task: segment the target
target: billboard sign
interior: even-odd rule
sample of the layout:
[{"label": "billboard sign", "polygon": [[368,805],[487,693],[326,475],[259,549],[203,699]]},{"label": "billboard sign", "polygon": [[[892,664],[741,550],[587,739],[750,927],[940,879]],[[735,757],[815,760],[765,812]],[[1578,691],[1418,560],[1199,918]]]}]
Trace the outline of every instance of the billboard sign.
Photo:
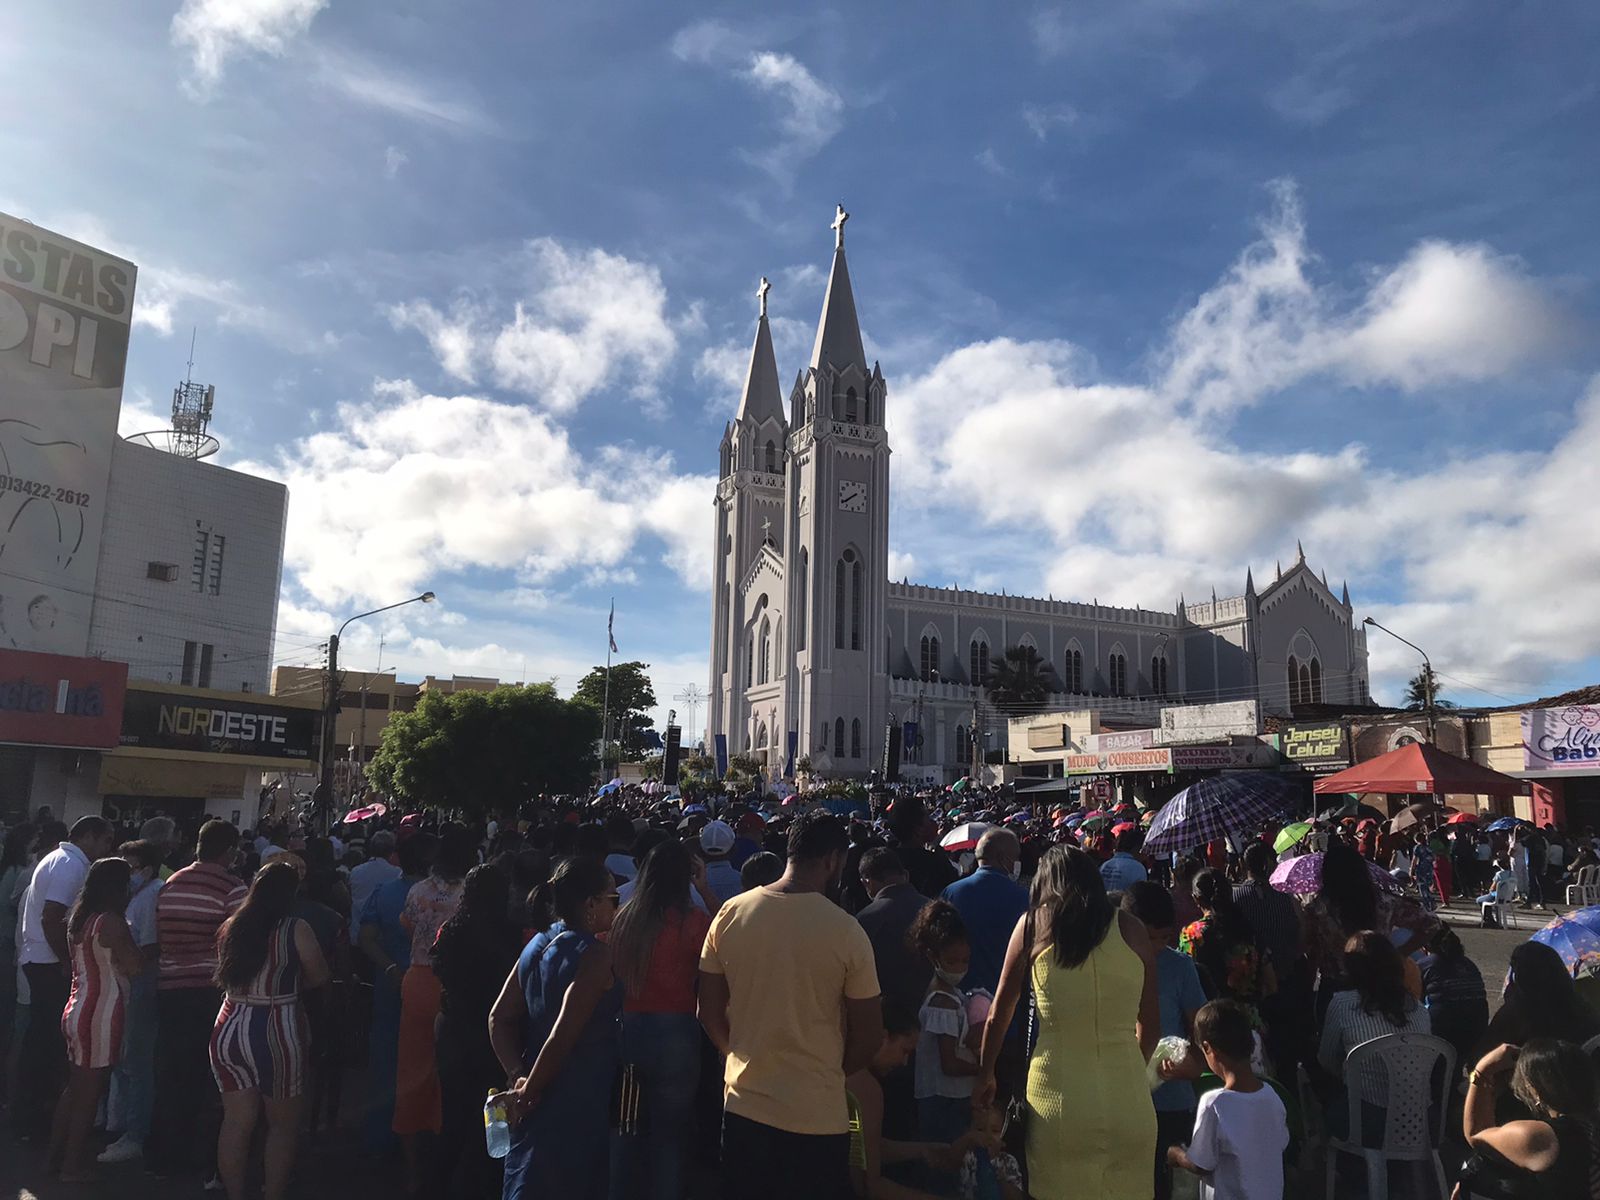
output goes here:
[{"label": "billboard sign", "polygon": [[1150,728],[1108,732],[1089,735],[1086,739],[1088,751],[1098,754],[1114,751],[1146,749],[1156,746],[1157,730]]},{"label": "billboard sign", "polygon": [[0,649],[0,742],[75,748],[106,749],[118,745],[123,712],[128,666],[120,662]]},{"label": "billboard sign", "polygon": [[1600,773],[1600,706],[1574,705],[1568,707],[1527,710],[1520,714],[1525,770],[1580,770]]},{"label": "billboard sign", "polygon": [[320,714],[316,709],[265,702],[248,696],[197,691],[167,692],[136,687],[127,693],[120,742],[123,747],[186,752],[193,754],[309,762],[315,759],[315,740]]},{"label": "billboard sign", "polygon": [[1283,727],[1280,737],[1281,754],[1289,764],[1310,771],[1333,771],[1350,766],[1349,740],[1347,730],[1341,721],[1308,724],[1291,724]]},{"label": "billboard sign", "polygon": [[0,212],[0,648],[81,656],[86,650],[112,451],[116,439],[137,269],[131,263]]},{"label": "billboard sign", "polygon": [[1107,751],[1102,753],[1070,754],[1065,757],[1065,774],[1070,775],[1092,775],[1116,773],[1145,772],[1171,773],[1172,765],[1172,750],[1162,749],[1136,749]]},{"label": "billboard sign", "polygon": [[1232,736],[1254,737],[1260,730],[1259,706],[1255,700],[1165,707],[1161,709],[1161,729],[1156,744],[1174,745],[1212,742]]}]

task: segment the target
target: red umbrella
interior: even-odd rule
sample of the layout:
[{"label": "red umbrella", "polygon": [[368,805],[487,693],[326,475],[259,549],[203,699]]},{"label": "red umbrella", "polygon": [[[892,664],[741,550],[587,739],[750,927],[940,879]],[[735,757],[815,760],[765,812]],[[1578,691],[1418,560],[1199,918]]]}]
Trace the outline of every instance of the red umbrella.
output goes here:
[{"label": "red umbrella", "polygon": [[1316,793],[1451,794],[1521,795],[1527,792],[1526,782],[1425,744],[1411,743],[1388,753],[1317,780],[1313,788]]},{"label": "red umbrella", "polygon": [[1477,823],[1479,819],[1477,815],[1473,813],[1463,812],[1457,812],[1446,821],[1447,824],[1454,824]]},{"label": "red umbrella", "polygon": [[1125,831],[1138,829],[1138,825],[1134,822],[1125,821],[1111,827],[1110,831],[1112,835],[1119,835]]}]

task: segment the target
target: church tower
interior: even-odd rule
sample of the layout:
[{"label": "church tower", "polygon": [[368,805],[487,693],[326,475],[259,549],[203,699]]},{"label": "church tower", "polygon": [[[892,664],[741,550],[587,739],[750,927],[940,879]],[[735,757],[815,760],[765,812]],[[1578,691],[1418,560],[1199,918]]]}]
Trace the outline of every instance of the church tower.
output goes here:
[{"label": "church tower", "polygon": [[707,731],[726,735],[728,754],[752,753],[765,760],[774,778],[781,770],[785,728],[784,553],[790,537],[786,519],[788,432],[767,314],[768,282],[764,277],[758,290],[759,316],[737,418],[726,427],[720,446],[714,522],[714,579],[711,680]]},{"label": "church tower", "polygon": [[839,206],[833,226],[836,248],[810,361],[797,379],[790,398],[788,505],[793,517],[787,564],[787,611],[792,614],[787,706],[800,753],[831,774],[864,774],[880,760],[888,705],[886,598],[890,453],[885,428],[885,381],[878,366],[866,363],[844,248],[845,209]]}]

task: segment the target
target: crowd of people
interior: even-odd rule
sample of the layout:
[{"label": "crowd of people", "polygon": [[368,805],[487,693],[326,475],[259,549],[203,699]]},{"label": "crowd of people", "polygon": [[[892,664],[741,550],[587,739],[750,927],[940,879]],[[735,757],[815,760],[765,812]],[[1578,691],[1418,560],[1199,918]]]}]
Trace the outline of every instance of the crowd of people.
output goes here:
[{"label": "crowd of people", "polygon": [[[975,790],[965,797],[901,789],[854,813],[806,803],[687,805],[631,791],[549,802],[475,824],[424,813],[341,826],[329,837],[287,820],[246,831],[212,820],[187,837],[160,815],[131,830],[91,815],[66,828],[45,814],[7,830],[0,865],[0,1035],[6,1038],[5,1099],[16,1136],[45,1146],[50,1169],[77,1183],[137,1161],[159,1176],[199,1175],[242,1200],[260,1177],[267,1200],[288,1196],[303,1138],[354,1138],[352,1150],[398,1161],[417,1196],[683,1200],[693,1179],[714,1179],[723,1198],[1166,1198],[1190,1175],[1207,1196],[1276,1200],[1309,1126],[1353,1145],[1381,1145],[1393,1079],[1369,1064],[1346,1071],[1352,1049],[1390,1033],[1438,1037],[1467,1075],[1432,1120],[1474,1195],[1600,1200],[1600,1115],[1586,1044],[1600,1024],[1558,953],[1536,942],[1520,946],[1493,1022],[1484,979],[1437,908],[1523,862],[1526,904],[1595,857],[1593,839],[1518,829],[1508,842],[1468,823],[1394,831],[1358,817],[1317,823],[1280,856],[1273,824],[1180,855],[1147,855],[1139,821],[1078,821]],[[1291,896],[1270,883],[1279,860],[1314,849],[1322,855],[1316,888]],[[506,1113],[509,1151],[493,1158],[483,1132],[486,1101]],[[946,852],[940,835],[966,820],[987,825],[977,843]]]}]

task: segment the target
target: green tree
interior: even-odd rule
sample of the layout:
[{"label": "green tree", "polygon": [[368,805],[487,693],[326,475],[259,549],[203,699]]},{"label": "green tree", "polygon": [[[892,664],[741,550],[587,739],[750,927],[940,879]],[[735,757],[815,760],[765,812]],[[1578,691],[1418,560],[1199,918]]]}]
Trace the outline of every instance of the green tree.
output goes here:
[{"label": "green tree", "polygon": [[[636,661],[613,664],[610,674],[609,699],[610,737],[620,742],[620,757],[624,760],[634,760],[643,756],[646,732],[653,730],[654,722],[648,711],[658,705],[648,673],[649,663]],[[606,669],[598,665],[578,683],[572,700],[590,707],[598,716],[605,710],[607,695]],[[606,755],[607,764],[616,761],[616,751],[608,747]]]},{"label": "green tree", "polygon": [[1050,687],[1043,660],[1036,649],[1030,645],[1018,645],[1006,650],[1003,655],[992,663],[989,673],[983,682],[991,703],[1002,711],[1013,712],[1038,708],[1049,695]]},{"label": "green tree", "polygon": [[592,782],[600,724],[598,712],[579,702],[563,700],[549,682],[519,687],[506,685],[489,692],[426,693],[411,712],[394,714],[385,728],[380,745],[368,767],[368,777],[380,791],[413,804],[463,809],[476,814],[492,811],[510,811],[541,791],[573,793],[585,790]]},{"label": "green tree", "polygon": [[1440,698],[1440,686],[1437,673],[1432,671],[1430,666],[1424,665],[1408,683],[1403,705],[1407,710],[1422,711],[1428,707],[1430,691],[1432,696],[1432,704],[1435,709],[1451,709],[1457,707],[1456,703]]}]

